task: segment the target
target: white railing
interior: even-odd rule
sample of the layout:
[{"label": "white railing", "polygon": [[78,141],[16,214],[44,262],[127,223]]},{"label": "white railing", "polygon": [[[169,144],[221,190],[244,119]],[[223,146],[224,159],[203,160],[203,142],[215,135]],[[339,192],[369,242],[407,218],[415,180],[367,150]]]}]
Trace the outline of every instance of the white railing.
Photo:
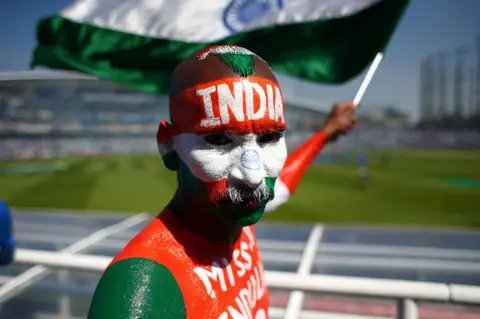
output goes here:
[{"label": "white railing", "polygon": [[[269,288],[304,292],[325,293],[339,295],[381,298],[393,299],[397,301],[397,319],[418,319],[417,301],[428,301],[457,304],[480,305],[480,287],[451,284],[433,283],[396,280],[361,278],[312,274],[304,275],[292,273],[273,271],[266,271],[266,278]],[[112,257],[107,257],[59,252],[52,252],[23,249],[17,249],[15,259],[15,264],[24,265],[40,265],[51,268],[94,271],[103,271],[111,261]],[[302,312],[299,318],[325,318],[325,314],[318,312]],[[276,308],[271,308],[271,318],[281,318],[286,311]],[[349,318],[353,319],[372,318],[364,316],[340,315],[333,315],[328,318]]]}]

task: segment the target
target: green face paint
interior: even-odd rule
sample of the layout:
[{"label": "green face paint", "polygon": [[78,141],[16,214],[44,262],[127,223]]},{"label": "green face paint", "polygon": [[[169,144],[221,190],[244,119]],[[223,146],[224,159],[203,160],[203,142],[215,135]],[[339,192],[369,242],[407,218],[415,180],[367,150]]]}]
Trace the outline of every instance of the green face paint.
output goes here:
[{"label": "green face paint", "polygon": [[[208,192],[217,185],[208,185],[203,181],[194,176],[190,170],[184,162],[180,160],[178,179],[179,179],[179,187],[191,194],[205,203],[205,206],[208,210],[213,211],[220,216],[238,226],[247,226],[259,222],[263,215],[266,206],[269,201],[273,199],[274,195],[274,188],[276,177],[265,177],[264,181],[266,186],[268,189],[270,196],[261,201],[253,207],[250,206],[246,203],[234,203],[231,199],[227,198],[220,200],[217,202],[211,198],[211,193]],[[225,183],[225,181],[214,182],[217,183]]]}]

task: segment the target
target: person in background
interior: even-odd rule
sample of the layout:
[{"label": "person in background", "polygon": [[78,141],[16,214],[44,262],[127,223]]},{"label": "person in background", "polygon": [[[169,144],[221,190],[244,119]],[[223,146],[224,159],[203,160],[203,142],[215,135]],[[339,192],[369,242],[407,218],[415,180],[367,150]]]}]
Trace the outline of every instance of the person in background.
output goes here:
[{"label": "person in background", "polygon": [[12,218],[10,210],[8,206],[5,202],[0,199],[0,265],[6,265],[10,264],[13,260],[14,255],[15,241],[13,235],[13,225]]},{"label": "person in background", "polygon": [[357,156],[357,172],[359,180],[359,187],[363,189],[367,187],[368,173],[368,152],[366,151],[361,151]]},{"label": "person in background", "polygon": [[383,167],[387,167],[389,165],[390,161],[390,155],[387,149],[381,153],[381,164]]}]

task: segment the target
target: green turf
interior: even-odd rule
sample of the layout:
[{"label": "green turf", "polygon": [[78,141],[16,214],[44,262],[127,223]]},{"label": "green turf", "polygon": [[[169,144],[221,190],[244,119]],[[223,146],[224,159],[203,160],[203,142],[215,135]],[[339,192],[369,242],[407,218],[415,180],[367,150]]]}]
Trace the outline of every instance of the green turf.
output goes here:
[{"label": "green turf", "polygon": [[[428,151],[389,151],[389,165],[381,165],[380,154],[373,153],[370,163],[369,186],[363,190],[359,188],[354,164],[347,165],[323,164],[312,167],[307,174],[297,192],[288,204],[266,217],[267,220],[373,224],[401,224],[429,226],[443,225],[480,228],[480,188],[463,187],[447,182],[452,179],[474,178],[480,176],[480,152]],[[164,168],[160,157],[156,155],[141,156],[106,156],[90,158],[72,158],[64,161],[69,168],[65,171],[46,173],[0,175],[0,197],[13,206],[45,207],[137,212],[142,211],[159,212],[172,195],[175,187],[175,175]],[[0,168],[10,164],[1,162]]]}]

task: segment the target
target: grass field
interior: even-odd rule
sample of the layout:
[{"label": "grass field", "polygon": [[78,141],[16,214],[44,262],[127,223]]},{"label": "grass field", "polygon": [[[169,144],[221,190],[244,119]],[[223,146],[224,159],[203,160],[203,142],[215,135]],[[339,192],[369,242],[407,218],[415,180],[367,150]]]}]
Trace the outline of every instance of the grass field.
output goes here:
[{"label": "grass field", "polygon": [[[265,218],[269,220],[305,222],[320,222],[358,224],[393,224],[431,226],[443,225],[476,228],[480,228],[480,185],[475,186],[474,178],[480,178],[480,152],[438,151],[393,151],[389,153],[390,163],[382,166],[378,152],[371,154],[369,184],[366,189],[359,189],[355,164],[320,164],[310,169],[297,192],[288,204]],[[139,212],[146,211],[154,213],[160,211],[172,195],[176,185],[175,174],[164,169],[159,155],[141,156],[110,156],[64,159],[67,169],[60,172],[0,175],[0,197],[15,207],[40,207]],[[472,180],[470,187],[451,184],[446,180],[463,178]],[[0,163],[0,168],[5,168],[18,163]]]}]

